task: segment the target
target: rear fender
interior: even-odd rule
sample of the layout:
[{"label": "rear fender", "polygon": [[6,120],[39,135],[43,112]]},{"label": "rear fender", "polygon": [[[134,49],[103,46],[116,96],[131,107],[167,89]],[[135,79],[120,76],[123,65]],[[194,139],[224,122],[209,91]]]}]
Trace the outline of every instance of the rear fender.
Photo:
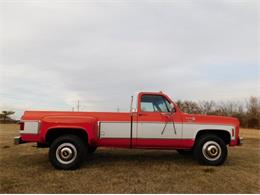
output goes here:
[{"label": "rear fender", "polygon": [[42,119],[41,128],[40,132],[43,143],[47,142],[46,141],[46,136],[48,132],[54,129],[58,130],[61,129],[80,129],[87,133],[88,140],[88,144],[92,144],[97,142],[98,132],[97,123],[97,119],[94,117],[74,116],[47,116]]}]

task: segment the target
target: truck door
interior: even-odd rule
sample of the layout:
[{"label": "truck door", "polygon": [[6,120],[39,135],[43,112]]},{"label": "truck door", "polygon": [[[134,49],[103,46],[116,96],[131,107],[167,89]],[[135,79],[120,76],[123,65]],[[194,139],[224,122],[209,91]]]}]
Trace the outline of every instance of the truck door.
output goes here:
[{"label": "truck door", "polygon": [[178,112],[172,112],[172,107],[169,100],[164,95],[142,94],[139,98],[139,105],[137,115],[136,128],[135,126],[136,132],[133,134],[136,136],[133,141],[133,146],[137,148],[167,148],[178,147],[182,136],[182,118]]}]

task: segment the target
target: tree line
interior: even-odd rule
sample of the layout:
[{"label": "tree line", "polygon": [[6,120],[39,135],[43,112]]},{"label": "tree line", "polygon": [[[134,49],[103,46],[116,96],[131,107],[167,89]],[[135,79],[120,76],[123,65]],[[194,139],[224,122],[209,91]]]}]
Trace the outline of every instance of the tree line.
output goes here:
[{"label": "tree line", "polygon": [[224,116],[237,117],[240,122],[240,126],[246,128],[253,128],[260,129],[260,99],[256,97],[250,97],[248,101],[247,99],[244,104],[240,102],[240,103],[230,102],[226,102],[204,101],[199,101],[199,102],[184,100],[186,101],[179,100],[176,102],[182,111],[187,113],[194,114],[202,114],[213,115]]}]

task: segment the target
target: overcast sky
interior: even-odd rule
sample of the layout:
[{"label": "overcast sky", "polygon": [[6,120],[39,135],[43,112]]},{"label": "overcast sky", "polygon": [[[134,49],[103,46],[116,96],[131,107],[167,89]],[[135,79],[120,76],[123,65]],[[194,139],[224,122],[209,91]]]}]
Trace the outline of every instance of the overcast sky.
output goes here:
[{"label": "overcast sky", "polygon": [[0,110],[15,110],[18,117],[25,110],[70,110],[76,105],[76,101],[80,100],[81,110],[116,111],[118,106],[121,110],[128,110],[131,95],[138,91],[163,91],[174,99],[232,101],[243,100],[251,96],[259,96],[260,75],[259,52],[259,12],[260,8],[257,0],[231,1],[227,0],[223,1],[153,0],[91,0],[87,1],[79,0],[28,0],[24,1],[8,0],[0,3],[1,20],[0,32],[1,36],[0,45],[1,49],[0,58]]}]

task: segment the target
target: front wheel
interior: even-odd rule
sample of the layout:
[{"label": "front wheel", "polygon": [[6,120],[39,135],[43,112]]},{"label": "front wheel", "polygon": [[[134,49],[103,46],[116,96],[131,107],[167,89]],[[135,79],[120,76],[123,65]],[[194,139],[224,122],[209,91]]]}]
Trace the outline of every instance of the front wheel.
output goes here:
[{"label": "front wheel", "polygon": [[228,153],[226,145],[224,141],[219,137],[218,136],[209,134],[210,135],[205,135],[199,138],[196,142],[196,144],[194,150],[194,154],[195,158],[199,161],[199,163],[207,165],[214,165],[212,166],[220,165],[224,163],[227,157],[227,153]]},{"label": "front wheel", "polygon": [[86,152],[86,146],[83,141],[83,140],[78,137],[79,136],[71,135],[63,135],[54,140],[50,147],[49,152],[49,159],[51,163],[55,168],[60,169],[69,170],[78,168],[84,161],[85,160]]}]

